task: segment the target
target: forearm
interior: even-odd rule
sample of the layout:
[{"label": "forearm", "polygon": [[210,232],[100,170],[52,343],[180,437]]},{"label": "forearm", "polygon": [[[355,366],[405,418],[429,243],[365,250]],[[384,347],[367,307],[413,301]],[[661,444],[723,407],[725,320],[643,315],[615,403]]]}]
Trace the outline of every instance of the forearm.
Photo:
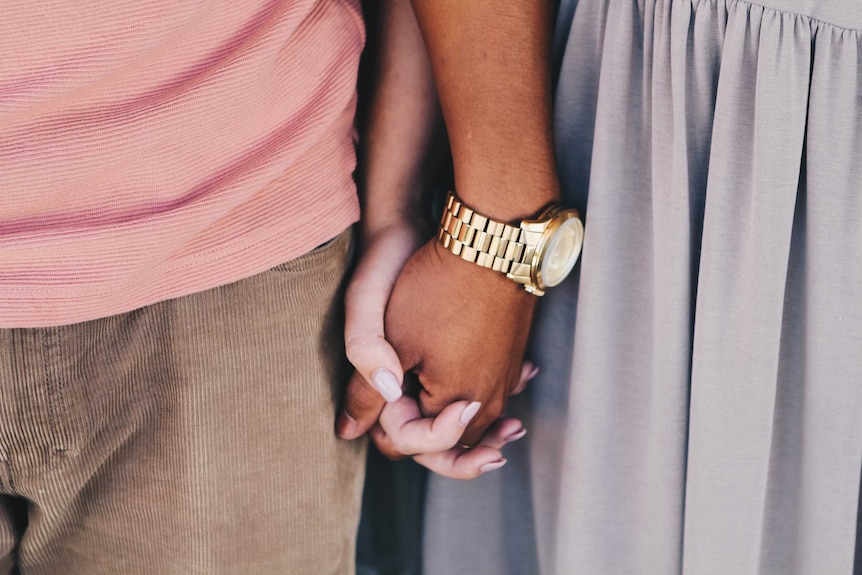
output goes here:
[{"label": "forearm", "polygon": [[372,82],[368,116],[361,129],[360,160],[360,186],[363,204],[363,228],[367,232],[381,229],[390,223],[406,216],[413,220],[419,192],[424,184],[428,156],[440,123],[440,113],[428,56],[412,9],[408,0],[384,0],[379,3],[378,45],[372,61],[374,78]]},{"label": "forearm", "polygon": [[551,92],[550,49],[553,3],[547,0],[514,1],[484,0],[412,0],[428,48],[452,150],[457,192],[468,204],[498,219],[515,220],[534,214],[543,206],[559,197],[559,187],[554,157],[551,121]]}]

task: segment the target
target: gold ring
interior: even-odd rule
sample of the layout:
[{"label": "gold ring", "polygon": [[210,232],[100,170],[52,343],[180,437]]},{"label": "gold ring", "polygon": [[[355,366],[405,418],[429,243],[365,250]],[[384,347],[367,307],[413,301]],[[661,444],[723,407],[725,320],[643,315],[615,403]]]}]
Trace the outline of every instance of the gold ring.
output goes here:
[{"label": "gold ring", "polygon": [[469,450],[475,448],[478,444],[478,443],[470,445],[468,444],[459,442],[457,445],[461,448],[467,450]]}]

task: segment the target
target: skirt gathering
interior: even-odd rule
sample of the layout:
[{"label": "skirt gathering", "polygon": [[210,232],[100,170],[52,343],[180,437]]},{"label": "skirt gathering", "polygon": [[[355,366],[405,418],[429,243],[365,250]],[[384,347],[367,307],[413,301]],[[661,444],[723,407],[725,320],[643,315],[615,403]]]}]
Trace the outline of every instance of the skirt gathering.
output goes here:
[{"label": "skirt gathering", "polygon": [[543,298],[530,351],[542,370],[523,396],[511,400],[510,412],[524,418],[528,437],[507,449],[507,467],[467,483],[430,476],[425,510],[423,567],[428,575],[467,573],[484,575],[649,573],[664,574],[849,574],[854,572],[862,454],[862,4],[854,0],[802,0],[562,0],[556,33],[555,134],[565,200],[585,214],[586,234],[581,262],[571,278]]}]

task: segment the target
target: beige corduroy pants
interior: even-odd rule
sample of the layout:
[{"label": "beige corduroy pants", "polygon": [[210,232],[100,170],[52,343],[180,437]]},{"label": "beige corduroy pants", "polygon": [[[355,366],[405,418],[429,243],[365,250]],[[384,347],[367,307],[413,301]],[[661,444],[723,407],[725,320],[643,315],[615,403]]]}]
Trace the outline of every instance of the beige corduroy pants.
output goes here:
[{"label": "beige corduroy pants", "polygon": [[334,434],[334,420],[346,375],[340,314],[341,286],[348,259],[350,231],[305,255],[256,276],[212,290],[152,305],[129,313],[73,325],[47,328],[0,330],[0,572],[30,575],[99,574],[285,574],[312,575],[353,573],[355,541],[363,480],[364,444],[343,442]]}]

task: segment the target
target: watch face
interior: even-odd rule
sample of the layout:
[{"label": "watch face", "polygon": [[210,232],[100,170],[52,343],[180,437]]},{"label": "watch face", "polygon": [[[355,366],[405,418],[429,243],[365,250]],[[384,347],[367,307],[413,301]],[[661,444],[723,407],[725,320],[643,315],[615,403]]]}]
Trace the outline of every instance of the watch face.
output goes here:
[{"label": "watch face", "polygon": [[539,271],[542,284],[547,287],[552,287],[561,283],[570,273],[578,259],[581,249],[583,237],[583,225],[577,217],[567,217],[548,239],[541,262]]}]

